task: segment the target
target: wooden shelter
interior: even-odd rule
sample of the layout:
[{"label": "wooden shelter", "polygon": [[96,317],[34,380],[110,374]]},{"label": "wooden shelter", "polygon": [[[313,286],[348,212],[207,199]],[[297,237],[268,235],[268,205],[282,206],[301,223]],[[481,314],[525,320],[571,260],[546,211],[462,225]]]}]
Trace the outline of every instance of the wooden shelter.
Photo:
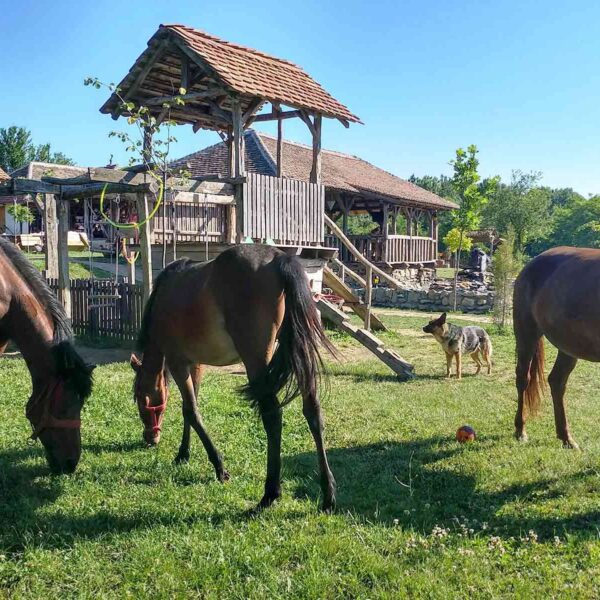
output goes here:
[{"label": "wooden shelter", "polygon": [[[358,157],[334,151],[322,150],[322,179],[325,195],[324,212],[335,220],[341,220],[342,231],[367,260],[392,270],[402,265],[433,264],[437,258],[438,236],[438,212],[457,208],[456,204],[381,169]],[[244,134],[244,159],[248,175],[253,174],[259,180],[276,176],[278,141],[275,137],[249,129]],[[177,160],[170,165],[174,172],[181,168],[196,178],[214,174],[228,175],[228,155],[225,143],[219,143]],[[310,180],[312,154],[309,146],[284,140],[281,149],[282,165],[281,176],[288,181],[306,182]],[[348,217],[352,214],[370,214],[377,231],[363,235],[348,235]],[[356,263],[355,259],[336,235],[325,235],[324,245],[337,248],[345,263]],[[403,216],[404,230],[399,231]],[[275,243],[282,242],[275,236]],[[305,216],[300,207],[300,216]]]}]

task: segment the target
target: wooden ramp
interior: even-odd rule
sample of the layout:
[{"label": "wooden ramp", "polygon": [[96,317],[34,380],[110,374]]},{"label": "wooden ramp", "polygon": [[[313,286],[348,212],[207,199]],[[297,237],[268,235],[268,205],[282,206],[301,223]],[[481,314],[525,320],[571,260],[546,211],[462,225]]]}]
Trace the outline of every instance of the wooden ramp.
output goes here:
[{"label": "wooden ramp", "polygon": [[[354,312],[364,321],[366,316],[367,307],[344,281],[333,272],[329,267],[325,266],[323,273],[323,281],[324,285],[332,290],[334,294],[344,299],[344,306],[348,306]],[[386,331],[387,329],[375,314],[371,313],[370,318],[371,328],[376,331]]]},{"label": "wooden ramp", "polygon": [[368,330],[360,328],[352,324],[345,313],[324,299],[320,299],[316,305],[323,317],[335,324],[338,328],[352,336],[395,372],[401,380],[407,380],[414,377],[414,366],[405,361],[395,352],[386,348],[383,342]]}]

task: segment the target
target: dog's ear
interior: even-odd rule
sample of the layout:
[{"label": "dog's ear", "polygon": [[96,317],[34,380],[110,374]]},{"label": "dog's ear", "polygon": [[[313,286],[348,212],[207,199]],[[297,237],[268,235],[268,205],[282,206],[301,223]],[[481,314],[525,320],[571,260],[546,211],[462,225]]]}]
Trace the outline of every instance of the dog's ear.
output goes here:
[{"label": "dog's ear", "polygon": [[438,320],[440,325],[443,325],[446,321],[447,314],[446,312],[442,313],[442,314]]}]

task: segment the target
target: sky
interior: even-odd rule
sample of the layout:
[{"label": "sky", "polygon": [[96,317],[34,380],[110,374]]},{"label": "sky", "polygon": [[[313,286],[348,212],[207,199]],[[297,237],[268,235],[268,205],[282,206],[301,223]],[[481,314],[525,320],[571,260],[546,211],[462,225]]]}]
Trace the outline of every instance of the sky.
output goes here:
[{"label": "sky", "polygon": [[[326,119],[323,126],[323,147],[356,155],[399,176],[452,174],[449,163],[458,147],[478,145],[481,175],[509,178],[512,170],[542,171],[544,186],[573,188],[584,195],[600,192],[600,1],[589,1],[390,0],[305,0],[298,2],[264,0],[260,2],[187,0],[128,2],[110,0],[82,1],[0,0],[3,25],[0,58],[0,128],[18,124],[31,130],[35,144],[51,142],[53,150],[64,152],[79,164],[89,166],[106,165],[112,155],[118,164],[128,160],[122,144],[107,133],[127,125],[98,112],[108,93],[83,86],[84,77],[92,76],[106,82],[120,82],[160,24],[181,23],[295,62],[365,122],[346,129],[339,122]],[[201,131],[195,135],[189,126],[177,129],[173,159],[220,141],[215,133]],[[285,121],[286,138],[309,143],[308,129],[302,122]],[[270,124],[259,128],[273,132]]]}]

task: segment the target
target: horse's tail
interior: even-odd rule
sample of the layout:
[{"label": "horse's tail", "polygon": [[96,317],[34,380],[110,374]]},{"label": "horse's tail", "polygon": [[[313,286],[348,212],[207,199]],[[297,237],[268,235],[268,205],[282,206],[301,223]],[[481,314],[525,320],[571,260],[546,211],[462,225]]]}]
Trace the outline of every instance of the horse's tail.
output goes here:
[{"label": "horse's tail", "polygon": [[255,406],[264,393],[277,394],[283,392],[279,399],[281,407],[288,403],[299,394],[306,395],[316,394],[320,375],[323,370],[323,362],[319,348],[324,346],[331,354],[336,355],[335,348],[326,336],[309,285],[305,271],[298,259],[288,255],[279,255],[273,261],[282,282],[285,299],[285,315],[278,337],[278,346],[264,374],[249,384],[249,390]]},{"label": "horse's tail", "polygon": [[545,355],[543,337],[540,337],[537,342],[533,356],[529,368],[529,375],[527,379],[527,384],[523,393],[523,398],[524,404],[528,412],[531,416],[535,416],[538,412],[541,404],[541,400],[545,390],[545,384],[544,365]]}]

